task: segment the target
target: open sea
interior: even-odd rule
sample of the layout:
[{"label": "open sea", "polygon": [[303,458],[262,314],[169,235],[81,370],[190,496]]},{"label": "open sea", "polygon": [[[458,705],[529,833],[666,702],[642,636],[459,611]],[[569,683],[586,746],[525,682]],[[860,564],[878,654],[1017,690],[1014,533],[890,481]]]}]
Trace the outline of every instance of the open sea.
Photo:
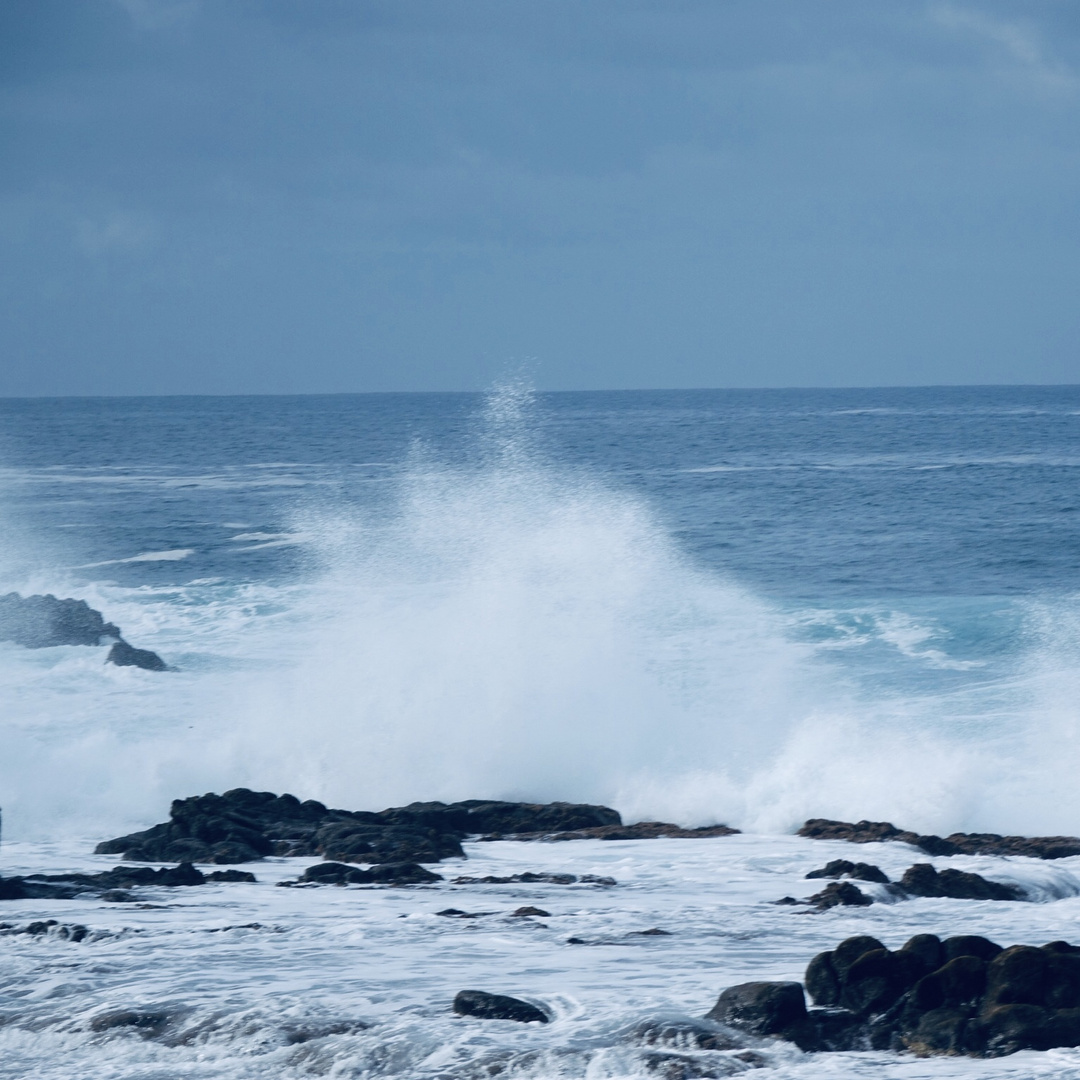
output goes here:
[{"label": "open sea", "polygon": [[[660,1060],[630,1034],[642,1018],[702,1016],[724,986],[751,978],[799,978],[812,954],[863,931],[896,946],[914,932],[983,933],[1005,944],[1080,938],[1080,860],[930,859],[1027,885],[1039,903],[918,900],[802,916],[767,901],[816,891],[804,873],[853,849],[791,836],[806,817],[885,820],[922,832],[1080,833],[1080,386],[539,394],[514,383],[488,394],[0,400],[0,590],[81,598],[175,669],[164,674],[104,665],[105,648],[28,649],[0,642],[0,875],[111,866],[116,858],[90,855],[96,841],[165,820],[172,798],[246,785],[361,810],[431,799],[494,798],[604,802],[634,820],[736,825],[745,835],[711,840],[468,844],[469,862],[435,867],[447,877],[538,870],[613,875],[620,885],[274,889],[312,860],[272,859],[252,866],[259,883],[158,891],[146,905],[24,900],[0,904],[0,924],[56,917],[94,931],[78,945],[53,934],[0,936],[0,1077],[84,1078],[521,1077],[972,1077],[1080,1076],[1080,1051],[1059,1050],[985,1061],[876,1054],[805,1055],[786,1043],[761,1046],[757,1058],[682,1050]],[[453,1018],[448,1001],[469,986],[543,1001],[556,1018],[544,1028]],[[89,1027],[101,1010],[141,1007],[170,1013],[169,1038]],[[856,850],[892,875],[925,857],[895,843]],[[505,917],[524,903],[552,912],[545,921]],[[434,915],[449,906],[491,914],[463,922]],[[672,936],[626,937],[653,926]]]}]

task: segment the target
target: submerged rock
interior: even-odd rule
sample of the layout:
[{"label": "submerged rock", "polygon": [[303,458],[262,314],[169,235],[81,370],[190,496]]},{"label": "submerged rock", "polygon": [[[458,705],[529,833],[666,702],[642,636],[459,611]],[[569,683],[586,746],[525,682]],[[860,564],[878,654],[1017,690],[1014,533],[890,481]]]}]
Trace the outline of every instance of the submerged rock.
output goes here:
[{"label": "submerged rock", "polygon": [[1057,941],[1040,947],[1015,946],[1005,949],[983,937],[968,935],[941,940],[927,933],[910,939],[901,949],[890,951],[872,936],[851,937],[830,951],[814,956],[807,968],[804,985],[815,1008],[806,1010],[800,983],[750,983],[726,989],[707,1017],[757,1035],[773,1035],[793,1042],[805,1050],[908,1050],[921,1054],[963,1054],[982,1057],[999,1056],[1020,1050],[1080,1046],[1080,948]]},{"label": "submerged rock", "polygon": [[1010,836],[988,833],[954,833],[944,838],[931,834],[926,835],[899,829],[888,822],[873,822],[865,820],[854,823],[824,819],[808,819],[798,831],[798,835],[813,839],[844,840],[855,843],[893,841],[909,843],[934,856],[962,854],[1003,856],[1017,855],[1048,859],[1064,858],[1080,854],[1080,838],[1067,836],[1030,837]]},{"label": "submerged rock", "polygon": [[629,825],[619,823],[598,825],[591,827],[577,827],[560,831],[542,831],[520,832],[508,835],[496,834],[480,837],[484,840],[512,839],[520,840],[565,841],[584,839],[598,839],[612,841],[662,838],[701,838],[722,837],[737,834],[741,831],[722,824],[692,828],[685,828],[674,824],[661,822],[641,822]]},{"label": "submerged rock", "polygon": [[491,994],[483,991],[473,990],[466,990],[458,993],[453,1001],[453,1011],[459,1015],[476,1017],[484,1019],[503,1019],[526,1023],[532,1022],[549,1023],[549,1018],[545,1012],[530,1003],[508,996]]}]

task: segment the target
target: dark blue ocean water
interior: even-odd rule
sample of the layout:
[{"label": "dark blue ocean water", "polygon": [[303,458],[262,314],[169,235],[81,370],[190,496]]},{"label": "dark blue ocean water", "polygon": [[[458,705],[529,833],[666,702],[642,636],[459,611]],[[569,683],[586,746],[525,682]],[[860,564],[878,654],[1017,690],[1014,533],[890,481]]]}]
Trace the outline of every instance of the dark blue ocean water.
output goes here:
[{"label": "dark blue ocean water", "polygon": [[[5,805],[63,819],[85,810],[140,821],[157,799],[244,782],[360,805],[445,795],[598,798],[640,814],[788,827],[807,814],[902,816],[908,825],[941,830],[966,826],[1080,829],[1080,808],[1066,796],[1080,743],[1080,607],[1080,387],[996,387],[846,390],[450,394],[0,401],[0,588],[83,597],[179,670],[166,678],[104,668],[93,650],[0,650],[9,764],[0,768]],[[1061,772],[1059,789],[1045,781],[1047,759]]]},{"label": "dark blue ocean water", "polygon": [[[641,494],[692,558],[774,598],[827,602],[842,597],[1004,596],[1073,592],[1080,584],[1080,387],[990,387],[852,390],[640,392],[538,394],[523,411],[516,436],[543,462],[588,470],[612,487]],[[297,507],[350,502],[376,506],[420,450],[431,462],[482,467],[492,452],[482,419],[485,397],[471,394],[383,394],[299,397],[111,399],[11,399],[0,401],[0,464],[5,518],[66,564],[102,562],[156,550],[192,549],[184,561],[113,564],[107,576],[128,584],[174,582],[215,575],[256,578],[301,573],[303,560],[292,547],[238,550],[221,521],[233,518],[267,534],[286,531]]]}]

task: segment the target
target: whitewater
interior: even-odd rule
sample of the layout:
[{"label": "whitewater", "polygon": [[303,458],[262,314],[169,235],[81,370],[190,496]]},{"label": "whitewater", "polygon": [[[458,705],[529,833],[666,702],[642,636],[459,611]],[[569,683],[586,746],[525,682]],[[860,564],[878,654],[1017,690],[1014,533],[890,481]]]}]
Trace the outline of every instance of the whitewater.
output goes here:
[{"label": "whitewater", "polygon": [[[466,844],[468,860],[437,865],[447,883],[411,888],[277,889],[312,860],[272,858],[250,866],[258,882],[145,892],[144,903],[5,901],[0,923],[58,920],[48,933],[0,935],[0,1076],[164,1078],[194,1076],[709,1076],[1080,1076],[1080,1054],[1070,1049],[985,1061],[864,1054],[809,1055],[773,1042],[745,1054],[643,1046],[634,1026],[649,1018],[703,1016],[723,987],[749,979],[800,979],[810,956],[857,932],[897,946],[914,932],[981,933],[1004,944],[1080,938],[1080,861],[957,857],[929,860],[1024,885],[1036,903],[918,900],[802,916],[770,902],[817,891],[803,875],[834,857],[864,857],[895,877],[925,856],[897,843],[858,848],[791,836],[808,816],[885,820],[923,832],[1080,833],[1076,788],[1080,562],[1077,485],[1080,391],[1070,388],[539,395],[514,385],[491,394],[275,399],[0,401],[0,590],[80,597],[177,670],[161,674],[104,665],[101,649],[0,647],[0,875],[109,868],[116,858],[90,855],[97,841],[164,820],[171,799],[246,785],[362,810],[433,798],[598,801],[635,820],[734,825],[743,835],[706,840]],[[520,994],[555,1014],[544,1030],[455,1018],[448,1005],[459,988]],[[451,878],[529,871],[611,875],[619,885],[450,885]],[[128,1007],[169,1016],[161,1037],[92,1029],[94,1015]],[[463,921],[435,914],[449,907],[489,914]],[[65,939],[60,924],[88,926],[83,942]],[[516,919],[511,912],[531,903],[551,916]]]}]

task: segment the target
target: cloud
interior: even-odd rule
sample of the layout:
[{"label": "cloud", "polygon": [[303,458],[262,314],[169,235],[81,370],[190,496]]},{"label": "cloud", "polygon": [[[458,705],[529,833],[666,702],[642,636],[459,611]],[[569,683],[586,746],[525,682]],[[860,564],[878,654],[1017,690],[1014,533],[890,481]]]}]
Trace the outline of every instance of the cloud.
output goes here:
[{"label": "cloud", "polygon": [[934,18],[942,26],[971,34],[1000,48],[1017,64],[1026,69],[1045,85],[1059,89],[1075,90],[1080,83],[1075,74],[1059,59],[1048,55],[1039,36],[1032,26],[994,18],[985,12],[947,4],[934,9]]}]

